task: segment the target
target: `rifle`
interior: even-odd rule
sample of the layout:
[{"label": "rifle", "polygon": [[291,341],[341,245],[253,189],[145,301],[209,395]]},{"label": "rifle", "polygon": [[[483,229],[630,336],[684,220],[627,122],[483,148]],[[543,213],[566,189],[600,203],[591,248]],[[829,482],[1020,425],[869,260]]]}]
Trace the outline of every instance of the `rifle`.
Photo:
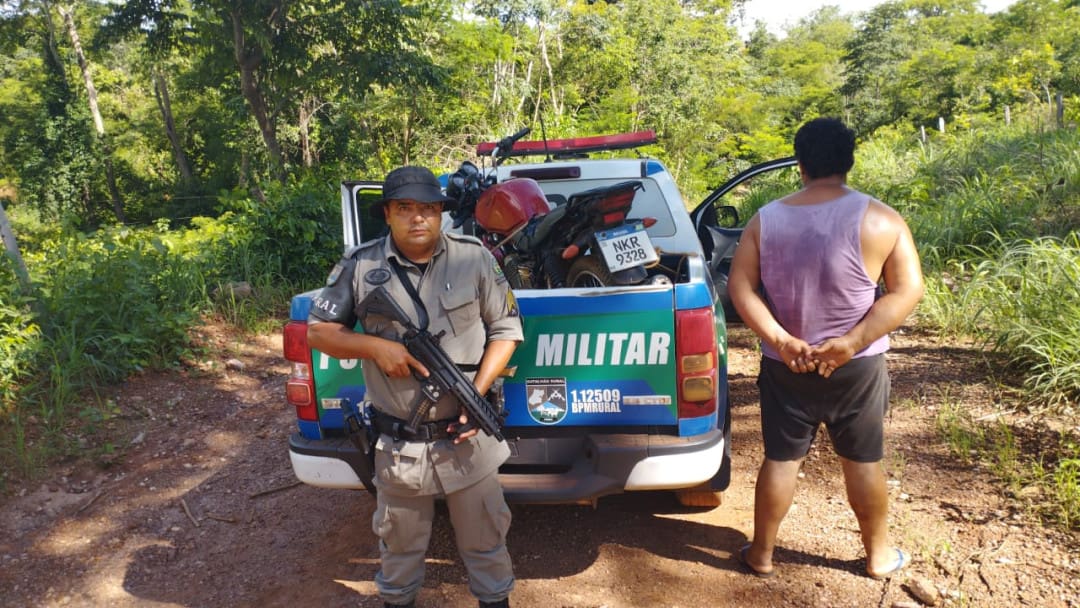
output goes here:
[{"label": "rifle", "polygon": [[370,313],[378,314],[396,321],[406,329],[401,339],[409,353],[429,370],[429,376],[424,378],[413,369],[413,375],[421,384],[421,394],[411,412],[404,430],[414,434],[433,406],[448,390],[467,411],[470,421],[455,432],[460,434],[477,426],[482,430],[500,441],[504,438],[501,431],[504,414],[481,395],[475,386],[448,356],[439,343],[444,331],[435,336],[425,329],[417,328],[402,309],[390,296],[381,284],[368,294],[357,307],[358,318],[363,319]]}]

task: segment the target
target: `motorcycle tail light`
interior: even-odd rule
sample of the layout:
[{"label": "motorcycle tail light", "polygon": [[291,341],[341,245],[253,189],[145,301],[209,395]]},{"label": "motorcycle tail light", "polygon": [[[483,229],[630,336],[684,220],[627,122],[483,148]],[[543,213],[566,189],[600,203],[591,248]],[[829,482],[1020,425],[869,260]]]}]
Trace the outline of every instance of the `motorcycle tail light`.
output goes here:
[{"label": "motorcycle tail light", "polygon": [[624,211],[607,213],[602,216],[603,226],[609,226],[618,224],[624,221],[626,217],[626,212]]}]

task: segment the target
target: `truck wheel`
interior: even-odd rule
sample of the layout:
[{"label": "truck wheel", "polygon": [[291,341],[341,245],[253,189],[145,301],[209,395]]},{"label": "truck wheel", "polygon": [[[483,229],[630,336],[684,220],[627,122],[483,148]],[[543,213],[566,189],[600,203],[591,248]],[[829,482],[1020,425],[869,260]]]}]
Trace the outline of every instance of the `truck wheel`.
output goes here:
[{"label": "truck wheel", "polygon": [[567,275],[567,287],[597,287],[616,285],[611,273],[602,259],[591,255],[587,255],[578,258],[571,265]]}]

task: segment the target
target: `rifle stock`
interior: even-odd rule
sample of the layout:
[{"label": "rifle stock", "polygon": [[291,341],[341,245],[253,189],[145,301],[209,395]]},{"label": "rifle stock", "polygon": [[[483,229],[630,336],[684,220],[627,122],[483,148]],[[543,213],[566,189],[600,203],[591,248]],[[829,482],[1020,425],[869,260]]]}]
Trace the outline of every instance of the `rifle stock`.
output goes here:
[{"label": "rifle stock", "polygon": [[403,326],[406,332],[400,337],[409,353],[429,370],[429,376],[425,378],[413,373],[421,383],[422,393],[408,420],[413,429],[423,420],[428,410],[448,390],[468,412],[470,422],[457,430],[458,433],[468,430],[474,425],[500,441],[504,438],[501,432],[502,416],[479,392],[473,383],[453,362],[439,343],[442,334],[436,335],[415,326],[399,305],[390,296],[384,287],[380,285],[373,290],[360,302],[357,313],[361,320],[373,313],[389,318]]}]

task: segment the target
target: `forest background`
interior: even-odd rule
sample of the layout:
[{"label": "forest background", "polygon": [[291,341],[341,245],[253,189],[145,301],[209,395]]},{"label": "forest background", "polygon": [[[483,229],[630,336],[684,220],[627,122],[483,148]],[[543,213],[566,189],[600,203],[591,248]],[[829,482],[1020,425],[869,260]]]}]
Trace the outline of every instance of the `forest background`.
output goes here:
[{"label": "forest background", "polygon": [[[1080,521],[1080,450],[1075,408],[1080,391],[1080,239],[1080,0],[1021,0],[990,16],[973,0],[894,0],[853,16],[825,6],[777,38],[760,23],[744,39],[736,30],[742,0],[372,0],[2,0],[0,7],[0,222],[7,255],[0,257],[0,488],[40,475],[48,463],[73,454],[109,455],[120,448],[108,432],[109,420],[123,413],[98,390],[142,370],[189,366],[200,357],[192,329],[209,317],[252,331],[276,331],[292,294],[318,286],[340,251],[339,181],[380,178],[397,165],[415,162],[442,173],[475,156],[475,146],[529,126],[548,139],[654,129],[660,141],[641,151],[666,162],[690,206],[725,179],[753,163],[790,154],[793,131],[809,118],[837,115],[857,130],[860,146],[851,183],[896,207],[913,226],[929,287],[914,322],[945,340],[967,340],[987,354],[989,381],[1011,394],[1009,408],[1022,410],[1057,439],[1037,458],[1020,458],[1008,425],[986,426],[966,416],[961,403],[938,421],[943,436],[964,457],[977,453],[995,461],[1004,483],[1045,487],[1047,517],[1074,529]],[[741,194],[743,219],[769,198],[798,186],[780,182]]]}]

